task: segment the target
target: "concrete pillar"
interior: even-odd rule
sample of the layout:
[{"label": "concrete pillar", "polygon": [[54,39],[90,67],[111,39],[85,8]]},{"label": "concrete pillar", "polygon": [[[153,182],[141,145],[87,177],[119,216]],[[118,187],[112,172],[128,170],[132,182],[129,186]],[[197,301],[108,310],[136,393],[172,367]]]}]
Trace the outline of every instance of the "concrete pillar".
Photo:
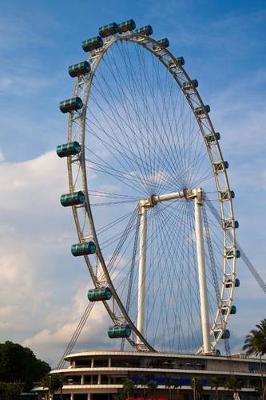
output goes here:
[{"label": "concrete pillar", "polygon": [[74,394],[72,392],[70,395],[70,400],[74,400]]},{"label": "concrete pillar", "polygon": [[99,373],[98,377],[98,381],[97,384],[100,385],[101,383],[101,376]]},{"label": "concrete pillar", "polygon": [[109,357],[108,360],[108,367],[111,367],[111,357]]},{"label": "concrete pillar", "polygon": [[81,385],[84,385],[84,375],[81,375]]},{"label": "concrete pillar", "polygon": [[91,359],[91,368],[94,368],[94,359]]}]

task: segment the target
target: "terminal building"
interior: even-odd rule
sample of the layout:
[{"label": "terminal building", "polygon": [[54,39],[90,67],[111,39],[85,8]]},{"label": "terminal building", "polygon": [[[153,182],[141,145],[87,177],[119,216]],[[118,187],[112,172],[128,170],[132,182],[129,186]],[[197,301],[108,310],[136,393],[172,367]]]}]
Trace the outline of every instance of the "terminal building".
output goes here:
[{"label": "terminal building", "polygon": [[[75,400],[114,400],[119,398],[118,394],[122,392],[125,381],[131,380],[133,387],[132,398],[141,399],[173,400],[177,399],[188,400],[199,399],[193,391],[193,378],[197,378],[203,388],[200,399],[209,400],[214,399],[225,400],[234,399],[237,392],[241,400],[254,400],[260,397],[259,393],[264,375],[266,380],[266,360],[261,360],[241,357],[241,355],[227,357],[218,356],[189,355],[172,353],[105,351],[85,351],[67,355],[64,359],[70,364],[65,368],[51,371],[52,374],[61,374],[64,378],[64,384],[61,390],[54,394],[54,399]],[[226,383],[233,375],[238,383],[238,388],[228,388]],[[40,398],[48,399],[48,392],[40,392]],[[215,378],[219,377],[219,386],[215,382]]]}]

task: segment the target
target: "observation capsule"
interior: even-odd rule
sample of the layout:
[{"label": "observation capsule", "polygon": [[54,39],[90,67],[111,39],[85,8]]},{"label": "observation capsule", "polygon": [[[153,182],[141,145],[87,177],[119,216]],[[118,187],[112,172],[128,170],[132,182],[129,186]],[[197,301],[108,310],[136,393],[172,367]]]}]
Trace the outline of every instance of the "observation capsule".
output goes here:
[{"label": "observation capsule", "polygon": [[237,220],[229,219],[228,220],[224,220],[224,221],[223,225],[225,229],[235,228],[236,230],[239,226],[239,222]]},{"label": "observation capsule", "polygon": [[168,38],[163,38],[157,41],[161,46],[165,48],[169,47],[170,44]]},{"label": "observation capsule", "polygon": [[220,192],[221,201],[222,200],[229,200],[234,198],[235,196],[235,195],[234,191],[227,190],[227,191]]},{"label": "observation capsule", "polygon": [[87,52],[101,48],[103,45],[103,41],[101,37],[99,36],[98,36],[86,40],[82,42],[82,47],[85,52]]},{"label": "observation capsule", "polygon": [[71,77],[75,77],[83,75],[89,73],[91,70],[90,64],[88,61],[84,61],[70,66],[69,66],[68,70],[69,74]]},{"label": "observation capsule", "polygon": [[77,192],[69,193],[70,194],[65,194],[61,195],[60,199],[61,205],[65,207],[70,206],[78,205],[83,204],[85,200],[85,196],[82,190]]},{"label": "observation capsule", "polygon": [[230,249],[226,249],[225,254],[225,255],[227,259],[240,258],[240,251],[234,248]]},{"label": "observation capsule", "polygon": [[110,24],[103,26],[99,28],[99,35],[102,37],[107,37],[111,35],[113,35],[119,32],[118,27],[119,26],[115,23],[110,23]]},{"label": "observation capsule", "polygon": [[57,155],[61,158],[63,157],[67,157],[73,155],[77,155],[80,153],[81,149],[81,148],[80,144],[76,141],[68,143],[59,145],[58,144],[56,151],[57,151]]},{"label": "observation capsule", "polygon": [[215,132],[214,134],[210,134],[205,136],[206,142],[209,144],[216,144],[218,140],[220,140],[221,137],[219,132]]},{"label": "observation capsule", "polygon": [[129,325],[121,325],[119,326],[113,326],[108,329],[108,334],[109,338],[128,338],[131,334],[131,329]]},{"label": "observation capsule", "polygon": [[229,313],[232,314],[230,315],[236,314],[237,310],[235,305],[232,305],[231,308],[227,307],[226,306],[221,308],[221,312],[224,316],[225,315],[228,313],[228,309],[229,311],[230,309]]},{"label": "observation capsule", "polygon": [[240,287],[240,281],[237,277],[235,280],[235,287]]},{"label": "observation capsule", "polygon": [[83,103],[80,97],[74,97],[69,99],[61,101],[59,106],[62,113],[64,113],[76,111],[80,110],[83,106]]},{"label": "observation capsule", "polygon": [[73,256],[78,256],[95,254],[96,250],[96,246],[94,242],[93,241],[89,241],[89,242],[74,244],[71,247],[71,252]]},{"label": "observation capsule", "polygon": [[185,89],[185,91],[188,90],[193,89],[198,87],[198,82],[195,78],[194,80],[188,81],[183,83],[182,87],[184,91]]},{"label": "observation capsule", "polygon": [[135,33],[146,36],[149,36],[153,34],[153,30],[151,26],[152,25],[149,25],[142,27],[135,30]]},{"label": "observation capsule", "polygon": [[220,161],[218,162],[214,162],[213,165],[216,172],[221,172],[228,168],[229,167],[229,163],[226,161]]},{"label": "observation capsule", "polygon": [[185,59],[181,56],[182,57],[177,57],[176,60],[177,64],[181,66],[183,66],[185,63]]},{"label": "observation capsule", "polygon": [[225,283],[225,287],[228,288],[232,287],[233,283],[234,283],[234,284],[235,287],[239,287],[240,285],[240,281],[237,277],[234,281],[233,280],[229,278],[230,279],[227,279]]},{"label": "observation capsule", "polygon": [[101,288],[98,288],[89,290],[87,294],[89,301],[93,302],[96,301],[103,301],[110,300],[112,296],[112,293],[109,287],[105,287]]},{"label": "observation capsule", "polygon": [[136,27],[135,21],[132,19],[125,21],[118,24],[118,32],[121,33],[134,30]]},{"label": "observation capsule", "polygon": [[194,110],[196,115],[200,116],[210,112],[210,107],[209,105],[205,105],[200,107],[195,108],[195,110]]}]

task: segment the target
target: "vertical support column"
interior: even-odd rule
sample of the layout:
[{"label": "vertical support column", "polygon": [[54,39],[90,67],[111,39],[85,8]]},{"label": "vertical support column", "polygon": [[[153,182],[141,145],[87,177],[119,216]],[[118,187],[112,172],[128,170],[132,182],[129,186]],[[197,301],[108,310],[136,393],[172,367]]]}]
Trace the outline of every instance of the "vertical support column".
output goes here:
[{"label": "vertical support column", "polygon": [[203,236],[202,219],[201,215],[202,199],[202,191],[196,195],[194,199],[195,209],[195,228],[196,240],[197,252],[198,270],[200,301],[201,321],[203,341],[203,353],[208,353],[212,350],[210,348],[209,325],[208,305],[207,292],[206,279],[205,266],[204,249]]},{"label": "vertical support column", "polygon": [[[147,216],[146,214],[147,210],[144,206],[140,204],[139,207],[140,222],[139,237],[139,265],[138,288],[138,309],[137,324],[137,328],[140,332],[140,333],[144,334],[144,329],[145,307],[145,286],[146,264],[146,249],[147,227]],[[140,341],[138,338],[138,344]]]}]

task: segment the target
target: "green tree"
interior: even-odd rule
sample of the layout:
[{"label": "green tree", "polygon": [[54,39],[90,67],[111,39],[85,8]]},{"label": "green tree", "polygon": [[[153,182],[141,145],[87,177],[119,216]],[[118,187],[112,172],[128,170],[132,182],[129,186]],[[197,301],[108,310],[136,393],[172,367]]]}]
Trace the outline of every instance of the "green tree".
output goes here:
[{"label": "green tree", "polygon": [[3,400],[17,400],[22,390],[22,385],[17,383],[12,383],[0,382],[0,399]]},{"label": "green tree", "polygon": [[150,396],[153,398],[155,392],[158,386],[156,382],[153,380],[151,380],[147,382],[147,386]]},{"label": "green tree", "polygon": [[123,383],[123,388],[122,390],[123,398],[127,399],[132,395],[134,394],[135,390],[135,385],[133,381],[129,379],[126,379]]},{"label": "green tree", "polygon": [[211,380],[210,384],[211,388],[215,390],[215,394],[216,400],[218,400],[219,396],[218,389],[223,384],[223,380],[222,378],[218,376],[215,376],[211,378]]},{"label": "green tree", "polygon": [[169,391],[169,400],[172,400],[172,389],[176,388],[175,387],[175,385],[173,379],[169,378],[166,382],[165,386]]},{"label": "green tree", "polygon": [[225,387],[231,391],[235,394],[238,393],[238,390],[241,389],[242,385],[242,381],[241,381],[234,376],[230,376],[225,382]]},{"label": "green tree", "polygon": [[50,367],[47,363],[36,358],[33,352],[28,348],[12,342],[7,340],[6,342],[0,344],[0,382],[3,382],[11,384],[14,383],[21,383],[21,390],[28,391],[32,388],[34,382],[40,381],[44,375],[50,371]]},{"label": "green tree", "polygon": [[256,329],[251,330],[249,334],[246,336],[243,348],[247,355],[251,355],[254,354],[254,355],[259,357],[260,361],[261,384],[261,386],[263,394],[263,400],[265,397],[266,393],[266,385],[264,385],[264,380],[262,366],[262,356],[266,354],[266,319],[262,319],[260,323],[256,325]]},{"label": "green tree", "polygon": [[59,374],[47,374],[42,380],[42,382],[41,382],[44,387],[48,388],[49,394],[51,393],[52,394],[60,390],[60,391],[62,395],[62,388],[64,383],[64,379],[63,375]]},{"label": "green tree", "polygon": [[191,387],[193,391],[193,394],[194,400],[200,400],[202,392],[203,392],[203,387],[201,381],[196,377],[194,377],[192,378]]}]

